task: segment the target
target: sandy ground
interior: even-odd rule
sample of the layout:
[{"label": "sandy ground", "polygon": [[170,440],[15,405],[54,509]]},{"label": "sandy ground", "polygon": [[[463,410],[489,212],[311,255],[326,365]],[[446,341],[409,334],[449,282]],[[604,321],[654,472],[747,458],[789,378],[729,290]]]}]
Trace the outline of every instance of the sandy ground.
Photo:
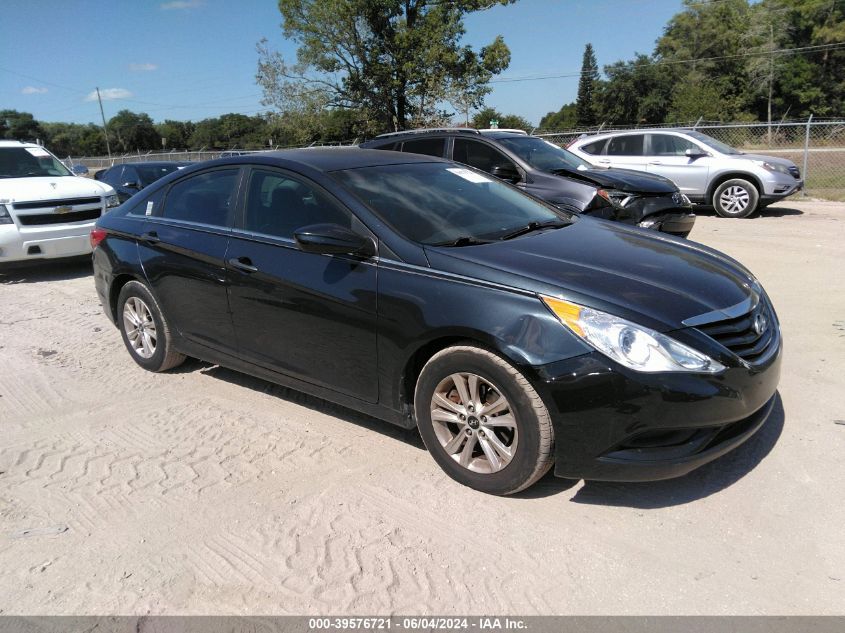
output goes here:
[{"label": "sandy ground", "polygon": [[787,353],[776,415],[751,443],[682,479],[648,484],[572,483],[548,477],[522,496],[496,499],[460,486],[442,475],[417,436],[328,403],[223,369],[193,361],[169,375],[147,374],[134,364],[98,305],[88,265],[49,265],[0,276],[0,614],[306,614],[325,613],[410,614],[832,614],[845,612],[845,274],[845,204],[792,201],[752,220],[732,221],[701,215],[692,236],[745,262],[765,284],[781,316]]}]

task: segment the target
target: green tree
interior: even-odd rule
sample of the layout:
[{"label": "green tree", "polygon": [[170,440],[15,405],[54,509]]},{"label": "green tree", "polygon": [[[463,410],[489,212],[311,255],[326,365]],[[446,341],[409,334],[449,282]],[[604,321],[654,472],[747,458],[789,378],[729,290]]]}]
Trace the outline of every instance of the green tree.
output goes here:
[{"label": "green tree", "polygon": [[192,126],[192,130],[187,142],[188,146],[194,149],[208,148],[221,149],[253,149],[266,147],[272,134],[267,122],[262,116],[251,116],[235,113],[229,113],[216,117],[205,119]]},{"label": "green tree", "polygon": [[271,117],[267,124],[267,132],[275,145],[285,146],[306,145],[314,143],[328,143],[349,142],[357,138],[361,139],[378,133],[378,129],[371,129],[368,134],[366,117],[359,111],[348,109],[328,109],[318,112],[290,113]]},{"label": "green tree", "polygon": [[596,115],[594,101],[595,86],[599,80],[598,66],[592,45],[587,43],[583,56],[576,103],[576,121],[578,126],[592,126],[596,124]]},{"label": "green tree", "polygon": [[694,71],[686,74],[675,87],[667,120],[673,123],[684,123],[696,121],[700,118],[709,121],[719,121],[736,119],[738,115],[736,109],[731,104],[718,85],[710,81],[699,71]]},{"label": "green tree", "polygon": [[160,149],[161,145],[160,137],[156,131],[151,118],[145,113],[135,113],[128,110],[122,110],[109,120],[107,127],[111,138],[115,138],[117,143],[112,147],[121,152],[128,152]]},{"label": "green tree", "polygon": [[524,118],[515,114],[504,114],[491,107],[486,107],[475,114],[470,121],[470,126],[479,129],[485,129],[490,127],[490,123],[493,119],[498,122],[498,128],[517,129],[525,130],[529,132],[534,129],[534,126]]},{"label": "green tree", "polygon": [[[839,116],[845,109],[845,50],[826,49],[805,54],[785,56],[781,59],[774,79],[773,102],[774,116],[783,116],[788,109],[790,116],[804,117],[812,113],[818,116]],[[834,0],[762,0],[760,10],[783,11],[786,17],[786,47],[816,46],[829,45],[845,41],[845,4]]]},{"label": "green tree", "polygon": [[548,112],[540,121],[538,127],[545,130],[555,131],[567,129],[576,127],[577,123],[576,103],[570,103],[562,106],[560,110],[556,112]]},{"label": "green tree", "polygon": [[785,58],[777,53],[779,49],[788,47],[790,42],[787,8],[782,0],[771,0],[766,3],[760,3],[751,6],[752,19],[749,24],[745,37],[751,51],[759,54],[748,57],[746,64],[752,94],[766,105],[758,108],[758,115],[768,122],[770,136],[773,115],[775,83],[777,78],[783,72]]},{"label": "green tree", "polygon": [[607,80],[601,83],[597,89],[596,108],[599,121],[610,125],[625,125],[664,122],[669,111],[675,79],[666,66],[658,65],[649,55],[637,54],[631,62],[618,62],[605,66],[604,70]]},{"label": "green tree", "polygon": [[[747,73],[747,32],[752,20],[751,9],[748,0],[722,0],[717,3],[704,3],[699,0],[684,0],[684,9],[670,20],[656,46],[655,57],[657,62],[671,69],[675,79],[675,87],[673,91],[671,113],[675,116],[683,115],[692,119],[699,118],[687,106],[694,103],[700,94],[704,94],[716,103],[701,103],[701,110],[708,109],[716,119],[730,120],[740,118],[750,108],[753,90],[749,85]],[[701,81],[710,84],[705,89],[701,85]]]},{"label": "green tree", "polygon": [[207,118],[196,123],[189,139],[189,147],[194,150],[203,149],[226,149],[219,144],[222,134],[220,127],[220,120],[217,118]]},{"label": "green tree", "polygon": [[189,140],[194,129],[194,124],[189,121],[166,120],[155,125],[155,129],[158,136],[165,139],[164,149],[183,149],[189,147]]},{"label": "green tree", "polygon": [[463,17],[466,13],[482,10],[514,0],[377,0],[279,0],[284,36],[299,45],[296,62],[290,64],[277,52],[271,51],[266,40],[260,41],[257,80],[264,90],[264,104],[273,106],[282,113],[304,117],[331,108],[352,109],[363,113],[363,127],[397,130],[444,116],[441,106],[444,101],[462,94],[474,106],[485,96],[484,88],[491,77],[505,69],[509,62],[509,51],[500,38],[478,52],[460,43],[464,34]]},{"label": "green tree", "polygon": [[46,139],[45,144],[53,153],[60,157],[71,156],[97,156],[106,154],[106,147],[102,128],[93,124],[53,123],[41,123]]},{"label": "green tree", "polygon": [[27,112],[21,112],[14,110],[7,109],[5,110],[0,110],[0,138],[10,140],[33,141],[39,138],[43,138],[44,133],[39,122],[35,120],[32,114]]}]

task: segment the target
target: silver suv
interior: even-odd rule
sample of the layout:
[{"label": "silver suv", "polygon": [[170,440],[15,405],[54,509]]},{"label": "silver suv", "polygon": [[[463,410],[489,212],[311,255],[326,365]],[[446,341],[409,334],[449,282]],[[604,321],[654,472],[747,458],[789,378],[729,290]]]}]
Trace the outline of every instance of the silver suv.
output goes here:
[{"label": "silver suv", "polygon": [[791,161],[782,158],[744,153],[698,131],[656,129],[652,130],[610,133],[579,138],[567,147],[570,151],[599,166],[633,169],[658,174],[670,179],[696,204],[711,204],[720,216],[739,218],[747,217],[757,210],[799,191],[804,186],[798,167]]}]

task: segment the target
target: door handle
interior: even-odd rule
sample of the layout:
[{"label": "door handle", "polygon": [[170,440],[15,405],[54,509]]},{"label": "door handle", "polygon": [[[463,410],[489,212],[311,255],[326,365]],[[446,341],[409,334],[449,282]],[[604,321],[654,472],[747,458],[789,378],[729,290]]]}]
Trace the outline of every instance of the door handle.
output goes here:
[{"label": "door handle", "polygon": [[662,162],[658,161],[652,161],[647,164],[652,165],[658,165],[658,166],[663,164]]},{"label": "door handle", "polygon": [[160,242],[160,239],[155,231],[151,231],[141,235],[140,238],[143,241],[149,243],[156,243]]},{"label": "door handle", "polygon": [[227,261],[228,265],[236,269],[246,273],[254,273],[259,271],[258,267],[254,266],[251,261],[248,257],[242,257],[238,258],[232,258]]}]

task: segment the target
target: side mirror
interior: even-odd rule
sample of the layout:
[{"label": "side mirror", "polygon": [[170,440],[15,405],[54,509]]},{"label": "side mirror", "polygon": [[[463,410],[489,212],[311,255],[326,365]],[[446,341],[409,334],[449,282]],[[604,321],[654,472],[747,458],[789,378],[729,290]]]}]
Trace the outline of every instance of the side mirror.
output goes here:
[{"label": "side mirror", "polygon": [[690,149],[685,150],[685,156],[689,158],[697,158],[711,155],[710,154],[700,149],[694,149],[690,148]]},{"label": "side mirror", "polygon": [[521,178],[521,176],[517,169],[511,165],[497,165],[493,166],[490,173],[497,178],[511,182],[518,182]]},{"label": "side mirror", "polygon": [[316,224],[303,227],[293,233],[298,246],[303,252],[326,254],[349,254],[369,257],[375,255],[375,246],[370,238],[358,234],[346,228],[336,224]]},{"label": "side mirror", "polygon": [[133,189],[140,190],[140,185],[136,182],[126,182],[121,185],[121,187],[129,189]]}]

